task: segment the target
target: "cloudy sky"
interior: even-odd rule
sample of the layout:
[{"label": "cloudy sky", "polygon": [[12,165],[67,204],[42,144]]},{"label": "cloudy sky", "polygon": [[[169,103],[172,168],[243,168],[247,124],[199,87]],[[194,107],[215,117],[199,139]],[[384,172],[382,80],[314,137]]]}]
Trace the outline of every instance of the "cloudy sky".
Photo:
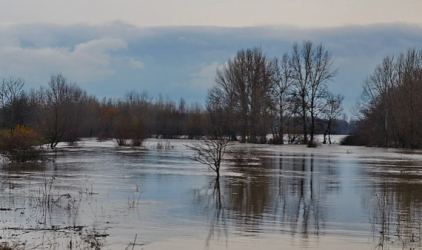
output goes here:
[{"label": "cloudy sky", "polygon": [[333,55],[338,74],[330,85],[331,91],[345,95],[345,107],[348,111],[354,104],[360,93],[362,81],[369,75],[384,56],[394,54],[412,47],[422,49],[422,16],[419,12],[422,8],[422,0],[353,0],[212,0],[125,0],[121,1],[111,0],[22,0],[16,1],[0,0],[0,77],[19,77],[24,79],[28,88],[45,85],[52,74],[61,73],[72,82],[76,82],[90,93],[99,96],[119,97],[129,90],[147,91],[153,96],[161,95],[174,99],[184,98],[190,102],[203,102],[207,89],[212,85],[216,69],[222,65],[239,50],[260,46],[269,57],[279,57],[285,52],[289,52],[293,43],[309,39],[316,43],[323,43]]}]

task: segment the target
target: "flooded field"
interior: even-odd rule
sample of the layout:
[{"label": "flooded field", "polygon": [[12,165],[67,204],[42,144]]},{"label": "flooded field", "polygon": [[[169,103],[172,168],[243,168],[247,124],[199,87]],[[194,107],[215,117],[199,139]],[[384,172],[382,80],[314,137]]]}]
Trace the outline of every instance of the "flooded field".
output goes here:
[{"label": "flooded field", "polygon": [[113,141],[84,140],[74,146],[60,145],[55,153],[51,153],[51,161],[38,165],[27,164],[23,165],[3,164],[0,173],[0,242],[24,249],[258,249],[422,249],[422,152],[385,149],[328,145],[313,149],[300,145],[286,145],[280,146],[235,144],[229,147],[222,169],[220,181],[216,182],[214,173],[201,164],[191,161],[187,158],[192,152],[185,147],[189,140],[151,140],[146,141],[144,148],[117,147]]}]

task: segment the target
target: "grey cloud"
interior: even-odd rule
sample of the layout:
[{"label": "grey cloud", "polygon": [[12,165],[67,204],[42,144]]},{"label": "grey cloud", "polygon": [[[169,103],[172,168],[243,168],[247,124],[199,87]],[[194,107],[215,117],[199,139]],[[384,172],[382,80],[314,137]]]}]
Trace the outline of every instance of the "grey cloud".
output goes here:
[{"label": "grey cloud", "polygon": [[291,26],[269,26],[244,28],[196,27],[165,27],[141,28],[121,22],[115,22],[96,26],[86,24],[68,25],[35,24],[5,25],[0,27],[0,76],[24,77],[26,81],[34,86],[46,83],[51,73],[61,72],[72,81],[77,81],[90,92],[99,96],[121,96],[128,90],[135,89],[140,91],[146,90],[155,97],[160,93],[175,99],[183,97],[190,101],[203,101],[208,86],[212,84],[216,67],[223,64],[240,49],[259,46],[271,57],[280,57],[284,52],[289,52],[293,43],[309,39],[317,43],[323,43],[333,54],[335,65],[339,72],[331,86],[331,90],[346,95],[345,104],[347,110],[354,104],[361,91],[361,84],[363,80],[381,60],[384,56],[418,46],[422,40],[422,30],[420,26],[400,23],[359,26],[347,26],[331,28],[298,28]]}]

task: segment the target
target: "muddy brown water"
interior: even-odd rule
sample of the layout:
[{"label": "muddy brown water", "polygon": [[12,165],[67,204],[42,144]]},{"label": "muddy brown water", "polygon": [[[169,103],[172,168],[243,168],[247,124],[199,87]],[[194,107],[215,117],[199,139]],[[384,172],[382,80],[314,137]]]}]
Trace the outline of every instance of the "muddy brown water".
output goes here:
[{"label": "muddy brown water", "polygon": [[1,241],[31,249],[88,249],[96,247],[88,242],[87,235],[91,235],[101,242],[101,249],[124,249],[135,241],[134,249],[367,249],[422,249],[422,152],[400,150],[326,145],[313,150],[300,145],[286,145],[280,146],[235,144],[229,147],[222,169],[220,181],[216,182],[214,173],[203,165],[191,161],[187,158],[192,152],[185,147],[189,140],[170,140],[170,149],[157,149],[157,144],[166,144],[165,140],[148,140],[143,148],[117,147],[113,141],[98,142],[87,138],[74,147],[60,144],[56,152],[49,153],[52,160],[44,164],[24,165],[2,164],[0,176],[0,233]]}]

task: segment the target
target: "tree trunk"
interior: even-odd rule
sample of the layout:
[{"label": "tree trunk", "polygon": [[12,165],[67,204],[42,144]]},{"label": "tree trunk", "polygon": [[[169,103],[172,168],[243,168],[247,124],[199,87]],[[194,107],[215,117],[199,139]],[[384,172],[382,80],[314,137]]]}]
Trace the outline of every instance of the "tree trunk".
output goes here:
[{"label": "tree trunk", "polygon": [[330,120],[328,124],[327,130],[328,134],[328,138],[329,144],[332,144],[331,139],[331,125],[332,121]]},{"label": "tree trunk", "polygon": [[281,100],[280,99],[280,104],[279,109],[280,107],[280,112],[279,116],[280,118],[279,120],[280,124],[279,129],[279,133],[278,137],[279,135],[280,144],[284,144],[284,128],[283,121],[284,123],[283,119],[284,121],[283,112],[283,106],[281,102],[283,101]]},{"label": "tree trunk", "polygon": [[326,138],[328,131],[328,126],[324,133],[323,140],[323,144],[326,144],[327,141]]},{"label": "tree trunk", "polygon": [[302,95],[302,116],[303,128],[303,132],[304,136],[303,141],[304,144],[307,144],[308,140],[307,139],[308,134],[307,133],[306,110],[306,105],[305,100],[303,94]]},{"label": "tree trunk", "polygon": [[311,114],[311,122],[310,137],[310,143],[313,144],[314,144],[314,140],[315,128],[315,118],[313,112]]}]

